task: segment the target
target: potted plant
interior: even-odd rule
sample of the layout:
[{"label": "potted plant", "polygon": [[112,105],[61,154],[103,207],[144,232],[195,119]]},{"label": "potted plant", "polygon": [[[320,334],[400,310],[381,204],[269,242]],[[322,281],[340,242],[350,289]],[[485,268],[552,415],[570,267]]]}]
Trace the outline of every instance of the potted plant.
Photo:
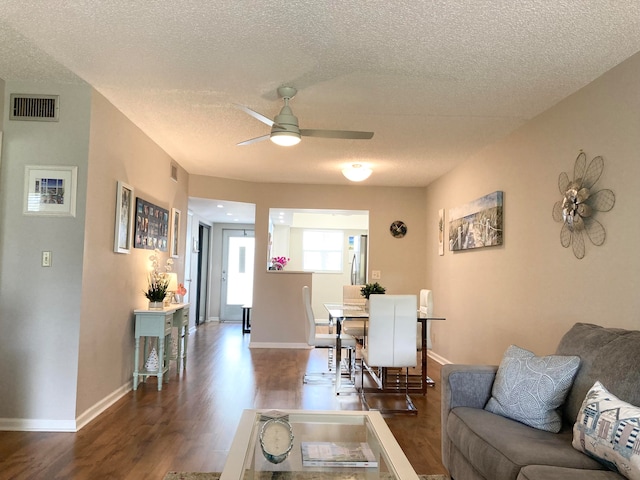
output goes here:
[{"label": "potted plant", "polygon": [[371,294],[384,294],[387,290],[377,282],[374,283],[368,283],[364,285],[361,289],[361,295],[368,299]]},{"label": "potted plant", "polygon": [[[149,258],[152,264],[152,270],[148,277],[148,287],[146,292],[143,291],[144,295],[149,301],[149,309],[162,309],[166,297],[168,292],[169,282],[169,276],[165,273],[161,273],[159,270],[159,257],[160,251],[156,248],[153,253]],[[173,260],[167,259],[165,267],[166,272],[170,272],[172,268]]]},{"label": "potted plant", "polygon": [[169,278],[165,279],[163,274],[158,275],[149,275],[149,285],[147,290],[144,294],[149,301],[149,309],[159,308],[163,308],[163,303],[166,296],[169,283]]}]

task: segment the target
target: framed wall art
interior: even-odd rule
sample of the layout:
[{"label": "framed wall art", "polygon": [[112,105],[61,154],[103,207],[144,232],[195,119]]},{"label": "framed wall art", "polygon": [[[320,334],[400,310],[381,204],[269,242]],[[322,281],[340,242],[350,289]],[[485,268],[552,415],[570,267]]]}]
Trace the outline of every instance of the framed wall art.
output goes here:
[{"label": "framed wall art", "polygon": [[438,213],[439,218],[438,223],[438,254],[443,257],[444,254],[444,222],[445,220],[444,209],[440,209]]},{"label": "framed wall art", "polygon": [[181,211],[172,207],[171,212],[171,231],[170,252],[171,256],[175,258],[179,257],[179,243],[180,223]]},{"label": "framed wall art", "polygon": [[52,165],[42,166],[26,165],[25,169],[23,213],[27,215],[58,216],[68,216],[75,217],[76,213],[77,166],[60,166]]},{"label": "framed wall art", "polygon": [[114,250],[115,253],[122,253],[126,254],[130,253],[132,242],[132,231],[134,212],[134,191],[132,187],[124,182],[117,181],[116,206],[115,227]]},{"label": "framed wall art", "polygon": [[168,246],[169,220],[169,214],[168,210],[153,204],[138,197],[136,201],[135,233],[134,238],[134,247],[145,249],[158,249],[163,252],[167,252]]},{"label": "framed wall art", "polygon": [[503,239],[503,192],[496,191],[466,204],[449,210],[449,251],[457,251],[490,246],[502,245]]}]

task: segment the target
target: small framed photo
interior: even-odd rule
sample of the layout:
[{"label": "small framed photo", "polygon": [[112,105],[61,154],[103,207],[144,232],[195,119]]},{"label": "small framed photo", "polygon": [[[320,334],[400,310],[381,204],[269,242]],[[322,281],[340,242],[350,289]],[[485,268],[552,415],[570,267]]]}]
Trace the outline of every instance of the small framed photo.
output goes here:
[{"label": "small framed photo", "polygon": [[179,255],[179,243],[180,225],[180,221],[181,211],[172,207],[171,212],[171,230],[170,251],[171,257],[177,258]]},{"label": "small framed photo", "polygon": [[115,227],[114,250],[115,253],[120,253],[129,254],[132,247],[132,232],[134,213],[134,192],[133,187],[123,182],[117,181],[116,206]]},{"label": "small framed photo", "polygon": [[444,256],[444,234],[445,214],[444,209],[440,209],[438,213],[439,217],[438,224],[438,252],[440,256]]},{"label": "small framed photo", "polygon": [[60,166],[52,165],[42,166],[26,165],[25,169],[23,214],[27,215],[50,216],[67,216],[76,217],[77,166]]}]

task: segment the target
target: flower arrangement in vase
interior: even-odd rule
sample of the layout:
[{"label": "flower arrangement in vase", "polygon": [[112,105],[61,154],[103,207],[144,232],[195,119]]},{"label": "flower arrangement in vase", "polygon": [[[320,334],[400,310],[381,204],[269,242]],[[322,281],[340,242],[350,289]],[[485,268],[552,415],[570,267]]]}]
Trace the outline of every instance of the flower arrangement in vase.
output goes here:
[{"label": "flower arrangement in vase", "polygon": [[290,260],[291,259],[283,256],[276,256],[278,257],[273,257],[271,260],[271,269],[276,270],[283,270],[284,268]]},{"label": "flower arrangement in vase", "polygon": [[177,298],[184,300],[184,295],[186,295],[187,291],[183,284],[181,283],[179,283],[178,288],[175,293]]},{"label": "flower arrangement in vase", "polygon": [[167,273],[172,271],[173,259],[166,259],[165,272],[159,272],[159,257],[160,251],[156,248],[153,253],[149,258],[152,264],[152,270],[149,274],[148,279],[148,286],[147,290],[142,292],[149,301],[149,308],[163,308],[163,304],[168,293],[169,279]]}]

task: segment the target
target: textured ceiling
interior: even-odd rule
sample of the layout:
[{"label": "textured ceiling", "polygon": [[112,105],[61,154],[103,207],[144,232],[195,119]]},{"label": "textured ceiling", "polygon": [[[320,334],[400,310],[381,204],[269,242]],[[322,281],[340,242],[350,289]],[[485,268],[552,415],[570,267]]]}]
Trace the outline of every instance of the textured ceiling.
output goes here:
[{"label": "textured ceiling", "polygon": [[[395,1],[287,1],[243,0],[204,1],[96,0],[3,0],[0,9],[0,79],[15,80],[86,81],[98,90],[191,173],[254,181],[335,184],[348,184],[339,171],[345,163],[369,163],[375,171],[365,185],[423,186],[640,50],[640,1],[573,0]],[[235,143],[268,133],[269,128],[232,105],[239,102],[273,119],[282,105],[275,92],[283,84],[299,88],[291,104],[302,128],[343,129],[375,131],[372,141],[305,138],[294,148],[279,147],[267,141],[241,147]]]}]

